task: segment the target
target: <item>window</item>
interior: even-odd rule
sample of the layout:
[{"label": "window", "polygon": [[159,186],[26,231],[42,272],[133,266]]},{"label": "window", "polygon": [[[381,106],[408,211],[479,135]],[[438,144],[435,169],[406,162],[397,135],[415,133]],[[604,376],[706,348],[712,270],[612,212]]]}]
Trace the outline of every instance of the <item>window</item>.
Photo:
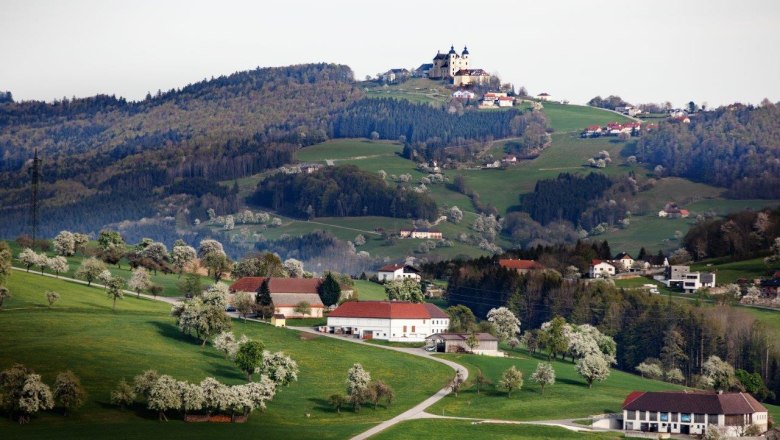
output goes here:
[{"label": "window", "polygon": [[660,421],[664,422],[668,422],[669,420],[669,413],[665,412],[661,412],[663,413],[660,413]]},{"label": "window", "polygon": [[708,414],[707,416],[708,418],[708,422],[706,423],[718,425],[718,415],[716,414]]},{"label": "window", "polygon": [[681,413],[680,416],[680,421],[684,423],[690,423],[691,421],[691,414],[687,413]]},{"label": "window", "polygon": [[411,332],[413,333],[417,332],[416,331],[414,324],[412,327],[411,325]]},{"label": "window", "polygon": [[627,411],[627,420],[636,420],[636,411],[632,410],[628,410],[630,411]]},{"label": "window", "polygon": [[641,415],[641,420],[647,420],[648,416],[648,411],[643,411]]},{"label": "window", "polygon": [[705,423],[705,415],[703,414],[696,414],[695,413],[694,418],[695,423],[701,423],[701,424]]},{"label": "window", "polygon": [[403,327],[403,332],[406,333],[407,331],[407,327],[405,324]]},{"label": "window", "polygon": [[678,413],[672,413],[672,420],[673,422],[677,422],[678,420]]},{"label": "window", "polygon": [[653,411],[655,412],[649,412],[649,420],[652,421],[657,421],[658,419],[658,412]]}]

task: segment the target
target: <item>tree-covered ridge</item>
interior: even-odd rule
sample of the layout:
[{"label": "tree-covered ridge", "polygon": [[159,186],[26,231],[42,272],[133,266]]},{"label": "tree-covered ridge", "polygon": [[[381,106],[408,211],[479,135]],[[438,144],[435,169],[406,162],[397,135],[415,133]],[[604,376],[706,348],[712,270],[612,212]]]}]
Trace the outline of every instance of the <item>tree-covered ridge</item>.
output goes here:
[{"label": "tree-covered ridge", "polygon": [[642,137],[637,144],[637,155],[643,161],[663,166],[665,173],[715,185],[730,188],[729,195],[735,198],[780,198],[780,108],[768,102],[760,108],[740,106],[723,107],[713,111],[696,113],[690,124],[678,123],[661,124],[659,128]]},{"label": "tree-covered ridge", "polygon": [[433,220],[437,214],[437,207],[435,202],[429,195],[401,187],[390,187],[379,175],[360,170],[355,165],[328,167],[314,173],[289,174],[277,173],[260,182],[251,200],[255,204],[276,210],[284,214],[301,218],[309,218],[317,216],[357,216],[374,215],[405,218],[409,217]]},{"label": "tree-covered ridge", "polygon": [[533,219],[543,224],[549,223],[553,221],[566,220],[576,225],[580,222],[580,217],[589,207],[591,201],[599,198],[612,184],[611,180],[603,174],[597,173],[590,173],[586,176],[567,173],[562,173],[554,179],[542,180],[538,181],[533,192],[522,197],[520,206],[523,211],[528,212]]},{"label": "tree-covered ridge", "polygon": [[[51,224],[68,207],[96,197],[109,198],[115,207],[121,205],[125,217],[119,218],[110,212],[90,214],[95,232],[107,223],[144,216],[159,208],[149,206],[148,196],[183,179],[200,178],[212,181],[235,179],[280,166],[293,160],[293,152],[302,145],[320,142],[327,138],[331,116],[362,95],[354,86],[350,67],[330,64],[312,64],[279,68],[263,68],[205,81],[135,102],[103,96],[46,103],[34,102],[6,103],[0,107],[0,235],[13,236],[23,231],[29,195],[28,161],[34,148],[38,148],[44,160],[40,195],[41,208],[50,214],[42,218],[41,233],[50,236],[62,228],[80,225]],[[204,207],[219,209],[221,202]],[[206,211],[195,206],[189,212]]]},{"label": "tree-covered ridge", "polygon": [[397,140],[402,137],[407,145],[405,153],[408,157],[413,150],[429,159],[436,158],[434,152],[442,147],[454,145],[467,141],[482,140],[507,137],[512,134],[511,120],[520,113],[513,109],[505,111],[468,111],[462,114],[453,113],[424,104],[415,104],[405,100],[385,99],[362,99],[349,106],[340,114],[336,116],[332,124],[332,137],[370,137],[373,131],[382,139]]}]

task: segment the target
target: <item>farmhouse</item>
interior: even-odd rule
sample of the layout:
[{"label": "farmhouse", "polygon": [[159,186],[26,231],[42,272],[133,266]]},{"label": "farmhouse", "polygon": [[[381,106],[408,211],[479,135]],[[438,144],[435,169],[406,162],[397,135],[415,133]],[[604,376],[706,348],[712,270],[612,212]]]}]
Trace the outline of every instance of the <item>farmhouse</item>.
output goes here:
[{"label": "farmhouse", "polygon": [[589,278],[607,278],[615,275],[616,271],[615,266],[604,261],[595,259],[593,259],[589,268]]},{"label": "farmhouse", "polygon": [[726,436],[742,436],[746,427],[753,424],[758,426],[760,432],[766,431],[768,424],[768,410],[748,393],[736,392],[732,393],[694,392],[642,392],[634,391],[623,402],[623,430],[628,431],[635,431],[686,434],[705,434],[710,425],[718,426]]},{"label": "farmhouse", "polygon": [[534,260],[512,259],[499,259],[499,265],[504,268],[508,269],[512,269],[516,270],[520,274],[525,274],[531,271],[540,270],[544,270],[547,268],[545,266],[539,263]]},{"label": "farmhouse", "polygon": [[[323,280],[319,278],[307,278],[249,277],[244,277],[233,283],[229,288],[230,293],[234,294],[244,292],[255,295],[264,281],[267,280],[274,308],[274,313],[283,315],[287,318],[319,317],[323,316],[324,305],[319,297],[318,288]],[[295,311],[296,306],[302,302],[309,303],[310,313],[302,314]]]},{"label": "farmhouse", "polygon": [[488,84],[490,80],[490,74],[482,69],[461,69],[456,72],[453,78],[453,85],[458,86],[465,86],[477,84],[478,85]]},{"label": "farmhouse", "polygon": [[475,93],[467,90],[458,90],[452,93],[453,98],[466,99],[473,99],[477,96],[476,95]]},{"label": "farmhouse", "polygon": [[437,333],[425,338],[427,345],[434,348],[436,352],[454,353],[461,352],[470,352],[476,354],[492,356],[503,356],[503,352],[498,351],[498,338],[488,333],[475,333],[477,344],[474,348],[469,347],[467,342],[471,333]]},{"label": "farmhouse", "polygon": [[347,334],[364,339],[380,339],[392,341],[421,342],[427,337],[433,334],[445,332],[449,326],[449,316],[443,311],[431,303],[418,303],[387,301],[353,301],[344,303],[334,310],[328,315],[327,324],[328,331],[339,334]]},{"label": "farmhouse", "polygon": [[412,229],[401,229],[399,232],[399,236],[402,238],[429,239],[442,239],[443,235],[440,231],[424,228],[416,228]]},{"label": "farmhouse", "polygon": [[392,83],[403,80],[407,79],[412,75],[407,69],[401,68],[396,68],[387,71],[383,74],[381,78],[383,82]]},{"label": "farmhouse", "polygon": [[544,92],[537,95],[536,98],[541,101],[550,101],[552,100],[552,96],[549,94],[545,92]]},{"label": "farmhouse", "polygon": [[418,270],[411,266],[398,264],[392,264],[390,265],[386,265],[380,268],[377,274],[377,277],[380,282],[399,280],[407,278],[411,278],[419,281],[421,278]]}]

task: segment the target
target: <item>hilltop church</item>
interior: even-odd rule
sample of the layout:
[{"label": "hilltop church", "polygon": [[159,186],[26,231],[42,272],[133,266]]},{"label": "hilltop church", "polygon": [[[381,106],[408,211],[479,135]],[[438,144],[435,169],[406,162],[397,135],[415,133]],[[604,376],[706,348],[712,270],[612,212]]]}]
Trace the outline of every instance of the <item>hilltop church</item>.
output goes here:
[{"label": "hilltop church", "polygon": [[455,86],[463,86],[471,84],[484,84],[490,81],[490,75],[481,69],[470,69],[469,60],[469,51],[465,46],[460,56],[455,50],[453,45],[447,54],[437,53],[428,72],[428,78],[436,80],[451,80]]}]

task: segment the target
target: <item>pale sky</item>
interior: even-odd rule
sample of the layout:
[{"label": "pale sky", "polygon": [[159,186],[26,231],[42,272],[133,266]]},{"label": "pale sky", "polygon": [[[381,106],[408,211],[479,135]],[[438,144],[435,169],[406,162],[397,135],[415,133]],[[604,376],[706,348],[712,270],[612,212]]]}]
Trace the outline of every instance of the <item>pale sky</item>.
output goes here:
[{"label": "pale sky", "polygon": [[0,90],[11,90],[16,100],[90,96],[99,93],[115,94],[133,100],[142,99],[147,91],[166,90],[210,77],[254,68],[324,61],[350,65],[358,78],[397,67],[417,67],[453,44],[459,52],[468,44],[472,66],[499,74],[503,81],[525,86],[532,93],[548,92],[556,98],[582,103],[597,95],[617,94],[632,103],[670,101],[679,106],[691,100],[712,106],[734,102],[757,103],[764,98],[780,101],[780,0],[659,0],[643,2],[621,0],[519,1],[492,0],[433,2],[400,0],[395,2],[295,0],[275,1],[184,1],[118,0],[70,1],[0,0]]}]

